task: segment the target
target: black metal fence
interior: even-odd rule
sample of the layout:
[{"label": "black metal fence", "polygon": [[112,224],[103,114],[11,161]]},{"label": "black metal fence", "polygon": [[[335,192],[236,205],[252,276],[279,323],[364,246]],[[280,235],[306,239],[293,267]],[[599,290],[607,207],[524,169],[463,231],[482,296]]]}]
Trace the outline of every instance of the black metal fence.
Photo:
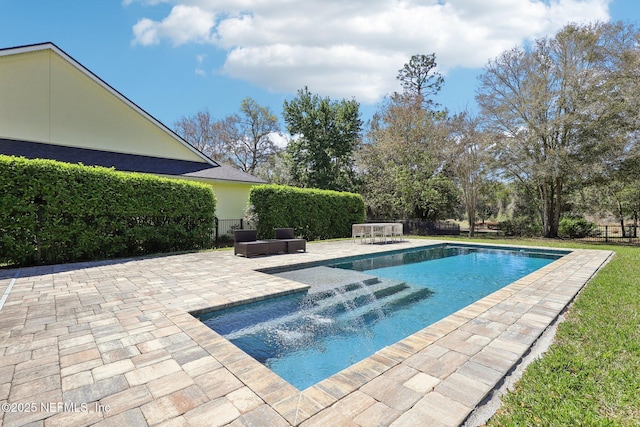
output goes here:
[{"label": "black metal fence", "polygon": [[245,223],[244,219],[218,219],[216,216],[215,220],[214,243],[214,247],[222,247],[229,246],[233,245],[234,240],[233,235],[233,231],[239,229],[244,229]]},{"label": "black metal fence", "polygon": [[404,226],[402,231],[406,234],[421,235],[453,235],[457,236],[460,235],[460,225],[458,224],[446,221],[432,221],[410,220],[408,221],[403,221]]},{"label": "black metal fence", "polygon": [[640,227],[632,225],[623,227],[619,225],[598,225],[597,227],[590,231],[588,235],[579,239],[579,240],[586,241],[611,243],[630,244],[640,244]]}]

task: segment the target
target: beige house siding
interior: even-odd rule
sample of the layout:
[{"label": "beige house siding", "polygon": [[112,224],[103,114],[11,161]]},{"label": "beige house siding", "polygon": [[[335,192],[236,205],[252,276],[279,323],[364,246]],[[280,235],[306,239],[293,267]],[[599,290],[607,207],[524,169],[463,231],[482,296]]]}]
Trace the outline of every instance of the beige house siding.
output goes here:
[{"label": "beige house siding", "polygon": [[7,93],[9,98],[0,102],[0,137],[18,139],[85,148],[96,149],[166,158],[204,162],[202,156],[184,145],[168,132],[113,93],[108,86],[98,81],[52,50],[41,50],[6,56],[0,63],[0,82],[3,94]]},{"label": "beige house siding", "polygon": [[[230,183],[218,182],[212,184],[215,193],[218,200],[216,211],[216,216],[221,219],[237,219],[242,218],[248,202],[249,192],[252,185],[248,185],[239,183]],[[237,216],[240,212],[241,216]]]},{"label": "beige house siding", "polygon": [[0,89],[2,96],[0,100],[0,136],[25,140],[49,142],[50,88],[49,52],[39,52],[8,56],[0,62]]},{"label": "beige house siding", "polygon": [[[216,217],[220,219],[239,219],[243,218],[248,204],[250,190],[255,184],[226,181],[221,181],[213,182],[209,180],[184,178],[210,185],[213,189],[217,199],[216,210]],[[163,176],[167,178],[176,178],[169,176]]]}]

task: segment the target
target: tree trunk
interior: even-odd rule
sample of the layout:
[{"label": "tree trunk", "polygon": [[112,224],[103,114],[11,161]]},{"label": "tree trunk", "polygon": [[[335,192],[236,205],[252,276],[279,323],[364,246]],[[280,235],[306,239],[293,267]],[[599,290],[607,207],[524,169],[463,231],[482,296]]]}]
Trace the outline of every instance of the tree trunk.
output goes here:
[{"label": "tree trunk", "polygon": [[562,178],[558,177],[555,180],[553,192],[554,198],[551,227],[551,232],[549,237],[558,238],[559,223],[561,214],[562,204],[562,195],[563,191]]},{"label": "tree trunk", "polygon": [[541,216],[543,231],[543,237],[552,237],[551,226],[551,221],[553,217],[552,213],[553,199],[553,195],[551,187],[548,182],[543,182],[540,186],[541,208]]},{"label": "tree trunk", "polygon": [[562,192],[562,179],[558,177],[552,180],[547,179],[539,185],[539,190],[541,205],[541,215],[543,230],[543,237],[548,238],[557,238],[558,234],[559,224],[562,202],[561,196]]},{"label": "tree trunk", "polygon": [[624,217],[623,210],[621,202],[617,199],[618,211],[619,219],[621,228],[622,238],[625,238],[626,236],[625,228],[624,223]]},{"label": "tree trunk", "polygon": [[469,237],[474,237],[475,233],[475,220],[476,216],[475,213],[475,209],[470,207],[468,209],[469,229]]}]

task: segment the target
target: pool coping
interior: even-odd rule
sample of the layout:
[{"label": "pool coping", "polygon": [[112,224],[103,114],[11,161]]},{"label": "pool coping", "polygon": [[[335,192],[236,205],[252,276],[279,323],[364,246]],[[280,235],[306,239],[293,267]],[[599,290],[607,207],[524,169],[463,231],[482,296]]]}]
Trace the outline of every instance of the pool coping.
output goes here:
[{"label": "pool coping", "polygon": [[[189,314],[215,306],[227,306],[303,289],[307,286],[258,271],[284,264],[319,261],[353,255],[444,243],[440,241],[410,240],[386,245],[361,245],[350,241],[310,243],[307,253],[245,259],[224,251],[141,259],[6,271],[0,282],[0,289],[13,287],[0,314],[0,326],[4,327],[0,349],[0,402],[87,400],[114,405],[110,413],[97,410],[82,414],[38,412],[17,418],[14,413],[0,413],[3,427],[41,420],[53,424],[81,420],[87,425],[123,422],[153,425],[173,422],[191,425],[214,420],[216,425],[375,425],[412,426],[418,424],[455,426],[463,423],[517,365],[540,336],[558,318],[592,276],[612,257],[612,251],[573,250],[567,255],[331,377],[301,392]],[[137,400],[131,396],[134,391],[145,395]]]}]

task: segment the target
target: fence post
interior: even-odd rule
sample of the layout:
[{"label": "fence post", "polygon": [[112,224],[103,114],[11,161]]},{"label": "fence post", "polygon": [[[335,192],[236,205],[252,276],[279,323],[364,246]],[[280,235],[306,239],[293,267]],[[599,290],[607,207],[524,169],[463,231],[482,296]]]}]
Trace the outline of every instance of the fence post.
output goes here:
[{"label": "fence post", "polygon": [[608,225],[605,225],[605,242],[608,242]]},{"label": "fence post", "polygon": [[214,239],[214,246],[217,247],[218,247],[218,243],[219,227],[219,221],[217,217],[214,217],[215,230]]}]

